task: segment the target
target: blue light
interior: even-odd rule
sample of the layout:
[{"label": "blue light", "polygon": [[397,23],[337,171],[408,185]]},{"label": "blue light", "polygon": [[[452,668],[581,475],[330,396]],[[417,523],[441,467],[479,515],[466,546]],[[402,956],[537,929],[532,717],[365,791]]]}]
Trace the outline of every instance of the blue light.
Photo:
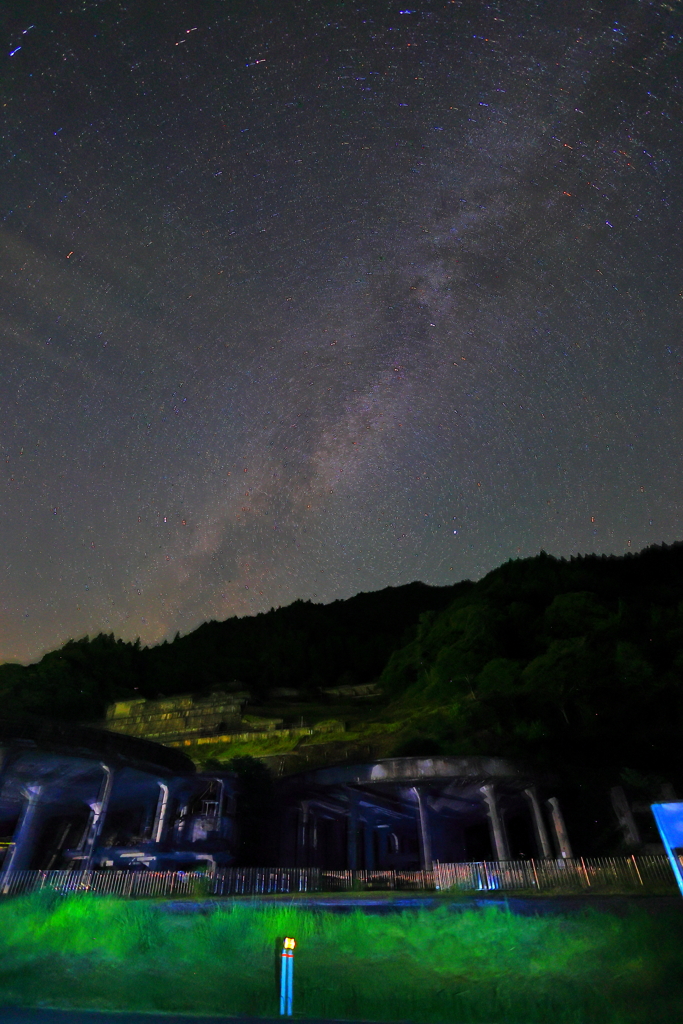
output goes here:
[{"label": "blue light", "polygon": [[283,941],[283,946],[281,954],[280,997],[280,1015],[292,1016],[293,990],[293,970],[294,950],[296,943],[293,938],[287,937]]},{"label": "blue light", "polygon": [[673,802],[671,803],[655,804],[651,805],[652,811],[681,893],[683,893],[683,802]]}]

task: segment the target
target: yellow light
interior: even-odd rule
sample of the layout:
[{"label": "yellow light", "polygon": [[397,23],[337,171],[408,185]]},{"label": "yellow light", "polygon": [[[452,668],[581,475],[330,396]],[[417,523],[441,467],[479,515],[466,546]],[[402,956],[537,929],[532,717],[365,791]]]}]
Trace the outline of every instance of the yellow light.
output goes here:
[{"label": "yellow light", "polygon": [[295,939],[290,937],[284,937],[283,947],[286,949],[294,949],[296,945]]}]

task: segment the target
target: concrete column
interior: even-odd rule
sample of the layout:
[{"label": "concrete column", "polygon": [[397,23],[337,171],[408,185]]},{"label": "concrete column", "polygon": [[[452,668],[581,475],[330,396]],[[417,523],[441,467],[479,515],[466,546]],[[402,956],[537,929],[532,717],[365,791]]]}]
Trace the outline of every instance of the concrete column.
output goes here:
[{"label": "concrete column", "polygon": [[216,835],[222,835],[223,831],[224,810],[225,796],[225,781],[220,779],[217,782],[217,803],[216,826]]},{"label": "concrete column", "polygon": [[503,820],[498,807],[494,786],[486,783],[480,790],[486,803],[489,822],[496,859],[502,861],[510,859],[508,842]]},{"label": "concrete column", "polygon": [[[0,796],[4,790],[4,787],[11,770],[25,752],[25,748],[16,749],[10,745],[0,749]],[[12,848],[8,848],[5,854],[2,870],[0,868],[0,878],[7,868],[12,852]],[[16,834],[18,825],[15,829]]]},{"label": "concrete column", "polygon": [[[177,815],[175,821],[176,841],[179,842],[187,841],[190,837],[186,836],[190,819],[189,815],[190,803],[190,799],[183,797],[178,802]],[[184,804],[180,801],[184,799]]]},{"label": "concrete column", "polygon": [[95,801],[90,802],[91,812],[89,823],[86,831],[82,848],[84,856],[81,862],[82,869],[87,870],[91,869],[94,851],[102,829],[108,808],[114,780],[114,770],[102,762],[101,766],[104,774],[98,797]]},{"label": "concrete column", "polygon": [[314,862],[310,866],[319,866],[315,862],[317,860],[318,840],[318,815],[311,812],[309,820],[309,849],[312,853],[308,855]]},{"label": "concrete column", "polygon": [[377,869],[382,870],[387,868],[388,854],[388,839],[391,826],[384,824],[376,826],[375,832],[378,838],[378,858]]},{"label": "concrete column", "polygon": [[2,872],[3,883],[10,872],[28,869],[34,851],[39,817],[39,808],[44,787],[38,784],[33,784],[21,789],[25,799],[25,803],[14,833],[12,845],[6,857]]},{"label": "concrete column", "polygon": [[161,843],[165,837],[170,807],[170,801],[169,797],[170,791],[169,785],[163,782],[159,781],[159,793],[154,823],[152,831],[152,842],[157,843]]},{"label": "concrete column", "polygon": [[369,810],[366,815],[364,830],[364,848],[365,870],[375,870],[374,831],[374,816],[373,812]]},{"label": "concrete column", "polygon": [[633,848],[641,845],[641,836],[622,786],[615,786],[610,791],[610,796],[613,809],[622,832],[626,846]]},{"label": "concrete column", "polygon": [[542,858],[547,859],[553,859],[553,853],[543,817],[542,810],[539,803],[536,791],[536,787],[534,786],[525,789],[524,794],[528,801],[531,808],[535,834],[539,851]]},{"label": "concrete column", "polygon": [[349,810],[347,822],[347,867],[351,870],[356,870],[358,861],[358,794],[353,791],[348,791]]},{"label": "concrete column", "polygon": [[422,870],[429,871],[433,869],[431,841],[427,809],[424,796],[420,791],[419,787],[412,787],[417,800],[418,810],[418,834],[420,853],[420,861]]},{"label": "concrete column", "polygon": [[561,812],[557,798],[554,797],[545,802],[550,809],[557,847],[560,857],[564,859],[572,859],[573,855],[566,828],[563,816]]},{"label": "concrete column", "polygon": [[302,801],[300,806],[299,817],[299,833],[297,857],[298,866],[303,867],[308,867],[308,838],[309,816],[309,805],[308,801]]}]

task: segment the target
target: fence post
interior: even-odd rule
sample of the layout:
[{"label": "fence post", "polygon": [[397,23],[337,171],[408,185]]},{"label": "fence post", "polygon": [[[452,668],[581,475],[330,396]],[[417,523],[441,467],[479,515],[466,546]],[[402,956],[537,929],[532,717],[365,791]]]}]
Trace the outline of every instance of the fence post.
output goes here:
[{"label": "fence post", "polygon": [[580,860],[586,882],[588,887],[592,886],[590,880],[587,870],[583,856]]}]

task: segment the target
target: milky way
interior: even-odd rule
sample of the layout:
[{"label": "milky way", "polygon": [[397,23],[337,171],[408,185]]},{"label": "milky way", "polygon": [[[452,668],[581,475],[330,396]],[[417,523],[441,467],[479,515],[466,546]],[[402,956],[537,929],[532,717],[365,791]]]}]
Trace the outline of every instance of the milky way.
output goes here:
[{"label": "milky way", "polygon": [[680,538],[683,290],[681,21],[679,4],[624,2],[364,3],[258,0],[180,5],[85,1],[79,4],[19,3],[5,8],[0,189],[0,312],[2,444],[0,658],[28,660],[70,638],[103,631],[152,644],[211,619],[253,613],[300,598],[324,601],[419,579],[435,585],[479,576],[508,558],[537,553],[620,552]]}]

